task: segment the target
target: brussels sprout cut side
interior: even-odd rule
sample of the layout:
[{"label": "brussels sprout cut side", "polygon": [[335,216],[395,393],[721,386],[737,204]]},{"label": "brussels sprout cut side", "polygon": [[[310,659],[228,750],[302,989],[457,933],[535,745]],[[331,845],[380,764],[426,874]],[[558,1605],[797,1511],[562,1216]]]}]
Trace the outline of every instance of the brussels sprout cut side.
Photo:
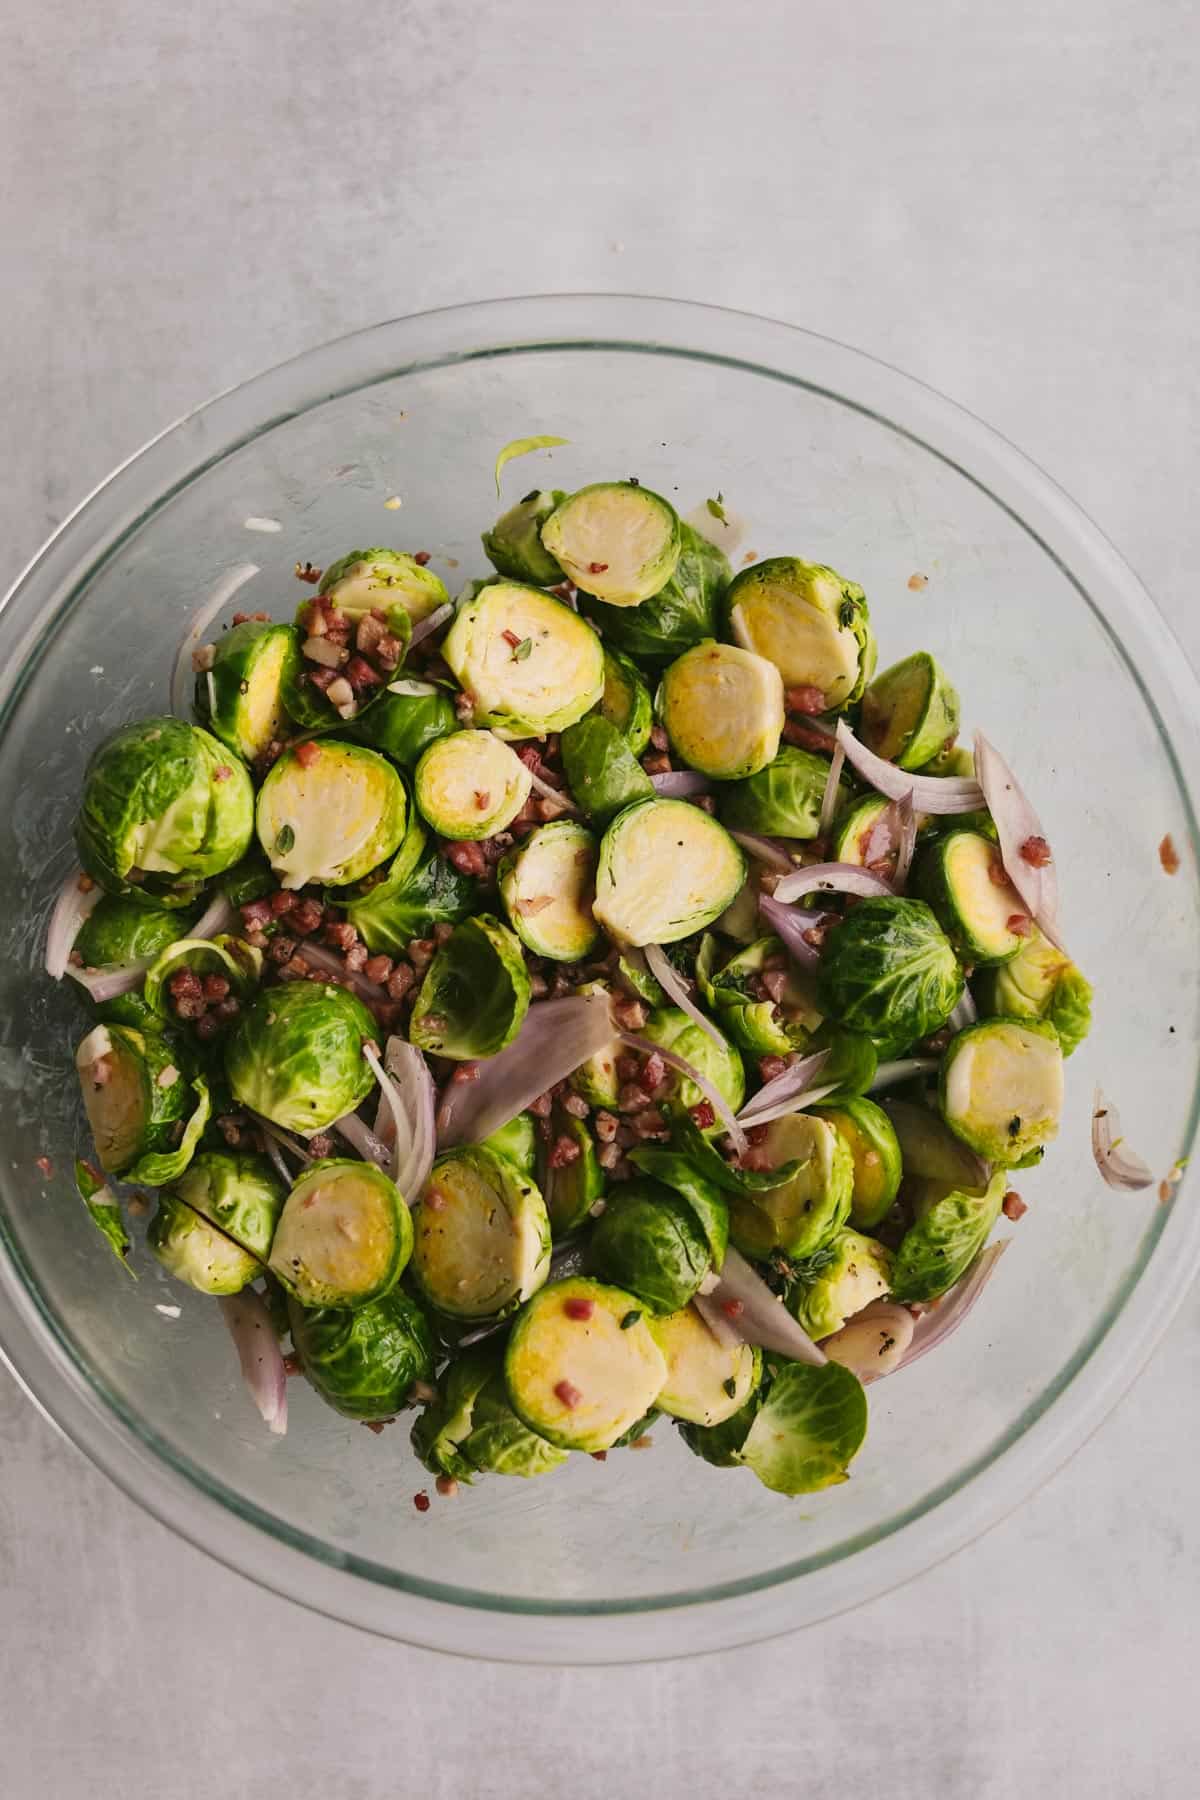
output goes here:
[{"label": "brussels sprout cut side", "polygon": [[429,1304],[453,1318],[471,1320],[504,1316],[530,1297],[547,1280],[551,1243],[549,1222],[539,1189],[513,1163],[482,1146],[450,1152],[437,1159],[417,1207],[412,1274]]},{"label": "brussels sprout cut side", "polygon": [[557,961],[576,962],[590,954],[601,935],[592,913],[597,846],[593,835],[574,821],[562,820],[543,825],[504,858],[499,867],[499,887],[505,909],[516,933],[533,953]]},{"label": "brussels sprout cut side", "polygon": [[724,598],[730,634],[739,645],[775,663],[786,688],[804,687],[816,689],[824,700],[824,710],[842,709],[859,698],[873,671],[876,652],[864,591],[829,568],[788,557],[777,557],[756,564],[736,575]]},{"label": "brussels sprout cut side", "polygon": [[952,830],[937,839],[920,857],[914,884],[929,903],[956,952],[974,966],[1005,962],[1017,955],[1031,927],[1027,909],[1004,872],[996,844],[986,836],[970,830]]},{"label": "brussels sprout cut side", "polygon": [[706,813],[684,801],[654,799],[628,808],[617,817],[601,841],[594,915],[617,942],[629,945],[661,944],[675,941],[709,925],[734,897],[745,878],[745,858],[725,829]]},{"label": "brussels sprout cut side", "polygon": [[300,676],[300,655],[296,631],[290,626],[247,619],[219,638],[213,647],[211,666],[197,676],[195,709],[213,735],[248,764],[256,763],[273,741],[285,739],[290,729],[283,697],[285,686]]},{"label": "brussels sprout cut side", "polygon": [[1035,926],[1021,944],[1016,955],[1002,966],[985,971],[980,979],[977,996],[981,1012],[987,1015],[1006,1015],[1013,1018],[1044,1019],[1056,1029],[1064,1058],[1071,1055],[1089,1032],[1091,1012],[1092,987],[1068,956],[1049,942]]},{"label": "brussels sprout cut side", "polygon": [[106,1174],[124,1175],[142,1159],[172,1152],[179,1145],[185,1115],[193,1103],[192,1088],[177,1064],[171,1046],[159,1036],[116,1024],[96,1026],[79,1045],[75,1058],[86,1111],[100,1166]]},{"label": "brussels sprout cut side", "polygon": [[816,1342],[840,1330],[846,1320],[889,1292],[892,1275],[892,1256],[882,1244],[855,1231],[846,1229],[839,1231],[828,1244],[826,1257],[812,1259],[820,1267],[803,1271],[789,1293],[787,1304],[800,1324]]},{"label": "brussels sprout cut side", "polygon": [[541,528],[541,543],[577,587],[612,606],[633,607],[659,593],[674,574],[681,550],[681,524],[673,508],[664,498],[638,485],[623,482],[593,484],[564,499]]},{"label": "brussels sprout cut side", "polygon": [[732,1198],[730,1210],[730,1237],[735,1246],[747,1257],[765,1260],[778,1251],[789,1257],[805,1257],[830,1239],[847,1221],[853,1193],[854,1170],[850,1150],[830,1120],[796,1112],[768,1124],[762,1150],[767,1167],[797,1166],[783,1185]]},{"label": "brussels sprout cut side", "polygon": [[367,1422],[391,1419],[409,1403],[413,1382],[432,1382],[436,1359],[433,1335],[422,1307],[397,1286],[388,1293],[359,1307],[306,1307],[290,1299],[288,1309],[293,1346],[307,1380],[334,1410],[350,1418]]},{"label": "brussels sprout cut side", "polygon": [[1053,1026],[1039,1020],[994,1018],[979,1023],[955,1036],[944,1055],[940,1077],[940,1101],[945,1122],[960,1139],[989,1162],[1013,1168],[1056,1136],[1064,1097],[1062,1050]]},{"label": "brussels sprout cut side", "polygon": [[692,768],[717,779],[732,780],[751,776],[771,762],[777,753],[785,719],[783,684],[777,667],[762,657],[734,646],[713,642],[696,646],[672,663],[665,672],[657,696],[657,708],[676,754]]},{"label": "brussels sprout cut side", "polygon": [[261,1263],[169,1191],[163,1193],[147,1231],[147,1246],[168,1274],[203,1294],[216,1296],[237,1294],[260,1274]]},{"label": "brussels sprout cut side", "polygon": [[853,1165],[853,1184],[849,1218],[858,1230],[870,1230],[885,1218],[899,1191],[903,1168],[900,1145],[892,1122],[880,1106],[865,1097],[858,1097],[819,1109],[819,1115],[832,1124],[849,1149]]},{"label": "brussels sprout cut side", "polygon": [[407,802],[402,781],[385,758],[368,749],[345,743],[323,742],[285,753],[274,765],[260,789],[256,819],[259,842],[283,888],[298,889],[313,881],[339,887],[355,882],[393,854],[404,836]]},{"label": "brussels sprout cut side", "polygon": [[667,1376],[667,1364],[647,1324],[642,1306],[632,1294],[583,1277],[544,1286],[518,1316],[509,1339],[504,1366],[510,1404],[531,1430],[560,1448],[596,1452],[608,1449],[653,1406]]},{"label": "brussels sprout cut side", "polygon": [[652,667],[669,661],[691,646],[717,635],[719,601],[731,578],[731,568],[723,553],[685,524],[681,526],[681,551],[674,575],[656,594],[634,606],[621,603],[607,605],[586,592],[580,595],[580,607],[597,624],[607,644]]},{"label": "brussels sprout cut side", "polygon": [[356,1108],[375,1083],[362,1046],[379,1038],[373,1019],[362,1003],[341,988],[305,982],[264,990],[241,1014],[228,1041],[225,1058],[226,1072],[235,1099],[284,1129],[309,1137]]},{"label": "brussels sprout cut side", "polygon": [[934,658],[925,652],[917,652],[875,677],[862,696],[861,738],[873,752],[905,770],[920,770],[936,756],[951,749],[960,722],[959,696]]},{"label": "brussels sprout cut side", "polygon": [[346,1159],[326,1159],[311,1166],[289,1193],[273,1241],[269,1263],[270,1271],[301,1307],[357,1308],[388,1293],[409,1261],[413,1246],[413,1224],[406,1204],[391,1180],[373,1164]]},{"label": "brussels sprout cut side", "polygon": [[425,1052],[463,1061],[495,1055],[517,1035],[530,1003],[530,980],[516,935],[491,915],[479,913],[458,927],[432,958],[414,1005],[409,1035],[412,1042]]},{"label": "brussels sprout cut side", "polygon": [[497,582],[484,586],[474,598],[461,606],[441,649],[445,659],[471,700],[475,723],[489,726],[506,738],[541,736],[573,724],[601,700],[604,686],[603,648],[595,632],[569,606],[541,590],[512,582]]},{"label": "brussels sprout cut side", "polygon": [[713,1334],[693,1306],[649,1322],[649,1329],[667,1364],[667,1377],[655,1403],[666,1414],[702,1426],[716,1426],[730,1419],[745,1406],[761,1381],[762,1359],[760,1349],[747,1343],[725,1346]]},{"label": "brussels sprout cut side", "polygon": [[448,601],[449,596],[442,581],[432,570],[420,564],[410,554],[382,548],[350,552],[326,568],[318,591],[339,610],[356,621],[376,609],[402,608],[414,624]]},{"label": "brussels sprout cut side", "polygon": [[489,731],[470,730],[443,737],[428,747],[417,763],[414,779],[415,802],[428,824],[441,835],[456,840],[483,840],[506,828],[521,810],[531,791],[530,770],[505,743]]}]

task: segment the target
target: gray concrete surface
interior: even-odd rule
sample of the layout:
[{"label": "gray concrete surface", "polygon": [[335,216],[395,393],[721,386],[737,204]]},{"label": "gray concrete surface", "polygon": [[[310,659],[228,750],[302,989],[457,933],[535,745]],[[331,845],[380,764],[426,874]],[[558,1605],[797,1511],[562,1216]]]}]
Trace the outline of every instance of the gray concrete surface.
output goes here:
[{"label": "gray concrete surface", "polygon": [[[1200,9],[1189,0],[907,1],[770,0],[582,6],[551,0],[317,3],[113,0],[105,7],[13,0],[0,27],[6,94],[0,113],[1,542],[14,569],[98,477],[184,408],[284,356],[381,317],[488,294],[587,288],[671,293],[760,310],[842,337],[935,383],[1020,443],[1099,520],[1145,578],[1196,657],[1200,363]],[[1200,1471],[1200,1296],[1194,1293],[1135,1390],[1072,1465],[987,1539],[903,1591],[804,1636],[734,1655],[627,1671],[549,1671],[457,1663],[367,1639],[261,1593],[170,1538],[93,1472],[0,1376],[0,1790],[7,1800],[241,1800],[242,1796],[536,1800],[628,1794],[954,1797],[1146,1800],[1196,1793]]]}]

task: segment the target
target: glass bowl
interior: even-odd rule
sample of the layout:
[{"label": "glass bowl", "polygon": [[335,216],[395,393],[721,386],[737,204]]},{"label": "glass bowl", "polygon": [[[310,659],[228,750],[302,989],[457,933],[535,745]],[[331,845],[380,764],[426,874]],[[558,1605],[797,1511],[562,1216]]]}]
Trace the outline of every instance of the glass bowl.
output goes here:
[{"label": "glass bowl", "polygon": [[[1148,1354],[1197,1267],[1200,1214],[1102,1186],[1088,1150],[1093,1083],[1119,1103],[1130,1138],[1164,1175],[1189,1150],[1197,1115],[1196,684],[1178,647],[1127,566],[1063,494],[1002,439],[931,391],[856,352],[774,322],[670,301],[581,296],[502,301],[404,319],[332,344],[270,372],[188,416],[121,468],[66,523],[20,580],[0,616],[0,1073],[5,1097],[0,1165],[0,1337],[15,1372],[49,1416],[130,1495],[195,1544],[295,1600],[378,1632],[445,1650],[500,1658],[599,1662],[712,1650],[795,1628],[880,1593],[961,1545],[1017,1503],[1091,1432]],[[1031,1207],[983,1304],[940,1352],[870,1391],[871,1433],[847,1486],[792,1502],[693,1458],[664,1424],[649,1451],[587,1458],[532,1484],[492,1477],[419,1515],[411,1496],[429,1482],[412,1460],[403,1421],[378,1437],[333,1415],[301,1381],[292,1383],[290,1434],[275,1440],[254,1414],[217,1310],[138,1253],[136,1286],[106,1253],[73,1192],[69,1164],[82,1133],[70,1052],[81,1028],[73,1002],[40,974],[40,940],[51,896],[68,865],[71,818],[89,748],[120,721],[162,709],[183,622],[235,563],[262,565],[238,603],[288,617],[300,596],[292,565],[380,542],[429,551],[452,587],[483,567],[478,536],[497,512],[492,459],[507,440],[548,431],[571,443],[509,472],[505,492],[634,474],[688,511],[719,491],[747,525],[734,559],[788,551],[835,565],[867,589],[885,663],[921,645],[941,656],[962,691],[965,719],[986,729],[1027,778],[1057,848],[1070,946],[1099,989],[1094,1033],[1071,1061],[1064,1128],[1042,1167],[1019,1178]],[[1172,879],[1160,867],[1158,844],[1171,832],[1183,862]]]}]

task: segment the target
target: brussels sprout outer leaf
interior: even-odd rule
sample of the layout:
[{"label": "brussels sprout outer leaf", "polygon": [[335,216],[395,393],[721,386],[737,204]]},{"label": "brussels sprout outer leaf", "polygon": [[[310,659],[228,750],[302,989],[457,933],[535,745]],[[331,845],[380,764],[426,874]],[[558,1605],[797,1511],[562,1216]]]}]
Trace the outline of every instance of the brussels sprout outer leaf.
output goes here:
[{"label": "brussels sprout outer leaf", "polygon": [[584,592],[580,596],[581,610],[596,623],[607,643],[641,662],[654,665],[670,661],[692,645],[716,636],[718,604],[732,574],[726,556],[686,524],[681,526],[681,552],[674,576],[659,592],[635,607],[607,605]]},{"label": "brussels sprout outer leaf", "polygon": [[86,969],[120,965],[145,957],[153,957],[184,934],[179,910],[159,908],[122,896],[105,894],[82,926],[73,945]]},{"label": "brussels sprout outer leaf", "polygon": [[458,729],[458,721],[451,698],[446,692],[430,683],[401,677],[390,683],[372,706],[353,722],[353,734],[356,739],[384,753],[405,769],[413,769],[425,749],[432,743]]},{"label": "brussels sprout outer leaf", "polygon": [[383,1296],[358,1308],[306,1308],[293,1301],[288,1302],[292,1341],[307,1380],[334,1410],[350,1418],[373,1422],[393,1418],[409,1401],[409,1391],[415,1381],[431,1382],[437,1358],[431,1326],[422,1307],[398,1286]]},{"label": "brussels sprout outer leaf", "polygon": [[496,1054],[517,1036],[529,1006],[531,986],[518,938],[492,914],[479,913],[460,924],[431,960],[413,1008],[409,1039],[423,1051],[457,1060],[470,1060]]},{"label": "brussels sprout outer leaf", "polygon": [[132,1184],[148,1186],[161,1186],[176,1180],[186,1169],[196,1151],[211,1114],[211,1103],[208,1083],[197,1074],[190,1084],[196,1100],[194,1109],[185,1124],[183,1134],[176,1148],[168,1151],[147,1152],[138,1158],[123,1174],[123,1179]]},{"label": "brussels sprout outer leaf", "polygon": [[844,1027],[868,1035],[888,1049],[900,1049],[940,1028],[961,998],[964,981],[952,948],[928,906],[920,900],[872,898],[862,900],[831,934],[822,953],[818,986],[824,1010]]},{"label": "brussels sprout outer leaf", "polygon": [[982,1249],[998,1216],[1008,1183],[1005,1170],[997,1171],[983,1194],[970,1195],[932,1182],[913,1183],[926,1206],[902,1239],[894,1261],[891,1292],[894,1299],[905,1304],[929,1301],[944,1293],[958,1281]]},{"label": "brussels sprout outer leaf", "polygon": [[335,986],[298,981],[260,992],[241,1013],[226,1044],[225,1065],[232,1093],[239,1102],[284,1129],[310,1136],[356,1108],[371,1090],[375,1079],[362,1053],[363,1043],[379,1041],[379,1032],[373,1017],[356,997]]},{"label": "brussels sprout outer leaf", "polygon": [[790,745],[784,745],[768,765],[722,789],[719,801],[720,817],[727,828],[756,834],[806,840],[818,836],[821,807],[830,767],[827,757]]},{"label": "brussels sprout outer leaf", "polygon": [[780,1367],[742,1445],[740,1461],[752,1469],[764,1486],[789,1496],[812,1492],[846,1481],[849,1465],[864,1441],[867,1427],[867,1403],[861,1383],[849,1370],[833,1362],[818,1366],[793,1362]]},{"label": "brussels sprout outer leaf", "polygon": [[674,1190],[686,1201],[707,1244],[713,1269],[719,1272],[725,1256],[729,1232],[729,1207],[720,1189],[684,1156],[673,1150],[642,1144],[630,1152],[629,1160],[646,1175]]},{"label": "brussels sprout outer leaf", "polygon": [[606,1207],[590,1238],[591,1261],[602,1278],[633,1293],[649,1309],[664,1314],[679,1311],[693,1296],[712,1265],[711,1252],[691,1206],[670,1189],[652,1180],[633,1180],[610,1192]]},{"label": "brussels sprout outer leaf", "polygon": [[655,789],[623,735],[609,720],[597,713],[589,715],[561,733],[561,755],[569,789],[576,802],[589,818],[603,825],[625,807],[642,800],[655,799]]},{"label": "brussels sprout outer leaf", "polygon": [[132,1246],[118,1201],[106,1184],[83,1159],[75,1159],[75,1175],[77,1190],[94,1224],[120,1263],[135,1281],[138,1277],[127,1260]]}]

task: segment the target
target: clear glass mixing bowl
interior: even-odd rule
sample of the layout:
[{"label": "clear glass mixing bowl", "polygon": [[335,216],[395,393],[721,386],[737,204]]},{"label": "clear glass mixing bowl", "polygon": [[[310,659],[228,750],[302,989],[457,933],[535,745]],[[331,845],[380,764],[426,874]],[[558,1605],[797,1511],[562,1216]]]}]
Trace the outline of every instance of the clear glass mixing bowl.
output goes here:
[{"label": "clear glass mixing bowl", "polygon": [[[1119,1195],[1101,1185],[1088,1150],[1093,1082],[1118,1101],[1131,1139],[1162,1173],[1188,1152],[1195,1126],[1197,1058],[1196,681],[1142,589],[1099,532],[1015,449],[931,391],[852,351],[774,322],[677,303],[606,296],[501,301],[402,320],[338,342],[266,374],[186,418],[113,475],[62,528],[19,582],[0,616],[0,1085],[0,1339],[15,1372],[52,1419],[130,1495],[212,1554],[298,1601],[388,1635],[456,1652],[524,1659],[607,1661],[709,1650],[798,1627],[882,1591],[962,1544],[1023,1497],[1093,1429],[1146,1356],[1193,1275],[1200,1252],[1200,1216],[1182,1199]],[[952,1343],[871,1392],[870,1437],[847,1486],[795,1502],[695,1460],[664,1426],[647,1453],[584,1458],[540,1482],[491,1479],[420,1516],[410,1498],[426,1481],[412,1460],[404,1423],[378,1437],[339,1419],[295,1381],[288,1437],[269,1437],[246,1396],[217,1310],[139,1256],[136,1287],[108,1256],[72,1191],[69,1162],[81,1130],[71,1055],[79,1015],[40,972],[40,939],[50,898],[68,863],[71,816],[89,748],[120,721],[160,709],[184,620],[235,562],[262,565],[240,602],[288,616],[299,598],[292,565],[379,542],[428,551],[452,585],[483,567],[478,536],[497,510],[490,464],[507,440],[545,431],[572,443],[509,473],[508,490],[634,474],[688,510],[719,489],[749,524],[740,554],[790,552],[833,564],[866,587],[886,662],[920,645],[935,649],[961,688],[966,719],[985,728],[1028,778],[1057,848],[1070,946],[1099,989],[1094,1033],[1071,1061],[1063,1132],[1041,1169],[1020,1179],[1031,1208],[987,1297]],[[1161,870],[1157,844],[1170,831],[1184,862],[1172,879]]]}]

